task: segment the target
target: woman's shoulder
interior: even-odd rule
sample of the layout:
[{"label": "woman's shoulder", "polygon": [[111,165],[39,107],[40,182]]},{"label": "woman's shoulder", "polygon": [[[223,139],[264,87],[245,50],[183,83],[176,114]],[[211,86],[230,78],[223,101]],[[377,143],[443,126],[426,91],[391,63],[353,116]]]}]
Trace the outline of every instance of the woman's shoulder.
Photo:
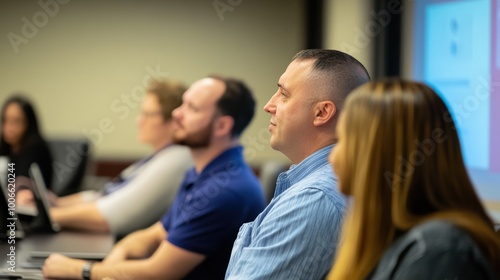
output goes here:
[{"label": "woman's shoulder", "polygon": [[[492,275],[491,267],[489,267],[489,263],[483,255],[469,233],[452,223],[445,220],[432,220],[419,224],[395,241],[383,255],[377,267],[375,275],[397,275],[406,277],[409,275],[417,273],[423,277],[428,277],[425,275],[450,275],[455,274],[463,270],[474,275]],[[383,279],[378,277],[374,277],[374,279]],[[487,277],[483,279],[493,279]]]},{"label": "woman's shoulder", "polygon": [[449,253],[453,254],[466,253],[472,253],[475,255],[480,254],[476,243],[468,232],[451,222],[445,220],[435,219],[419,224],[402,236],[392,245],[396,247],[403,248],[412,247],[414,252],[418,255],[427,255]]},{"label": "woman's shoulder", "polygon": [[411,229],[403,238],[409,240],[419,242],[425,242],[428,244],[433,244],[441,246],[439,247],[448,246],[457,247],[455,241],[461,241],[461,244],[473,245],[474,243],[467,232],[450,222],[445,220],[431,220],[420,224]]},{"label": "woman's shoulder", "polygon": [[192,158],[191,153],[188,147],[179,145],[171,145],[154,154],[151,162],[154,164],[160,163],[160,164],[164,165],[167,163],[169,163],[180,166],[186,165],[191,166],[192,164]]}]

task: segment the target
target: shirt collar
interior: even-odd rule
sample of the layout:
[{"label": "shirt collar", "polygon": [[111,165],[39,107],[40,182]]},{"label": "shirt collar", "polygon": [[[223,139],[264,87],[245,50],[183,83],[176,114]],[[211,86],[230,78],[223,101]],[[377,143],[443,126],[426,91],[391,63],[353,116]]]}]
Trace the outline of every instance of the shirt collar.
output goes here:
[{"label": "shirt collar", "polygon": [[240,145],[233,147],[226,150],[220,154],[215,158],[202,170],[200,174],[197,174],[194,167],[188,171],[187,178],[187,183],[193,183],[200,178],[207,176],[211,176],[215,172],[219,171],[221,169],[230,169],[240,165],[244,162],[243,157],[243,147]]},{"label": "shirt collar", "polygon": [[279,175],[277,187],[275,195],[279,195],[291,186],[301,180],[312,172],[325,165],[329,164],[328,157],[334,145],[333,144],[320,149],[315,152],[302,161],[298,164],[293,164],[288,171],[283,172]]}]

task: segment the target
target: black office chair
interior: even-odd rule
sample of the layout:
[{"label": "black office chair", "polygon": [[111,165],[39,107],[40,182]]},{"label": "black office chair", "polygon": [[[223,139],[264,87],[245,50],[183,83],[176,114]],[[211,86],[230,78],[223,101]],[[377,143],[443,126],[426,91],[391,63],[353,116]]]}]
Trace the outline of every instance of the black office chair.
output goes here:
[{"label": "black office chair", "polygon": [[48,140],[48,144],[52,154],[53,160],[53,176],[51,190],[59,196],[63,196],[75,193],[79,190],[85,175],[90,155],[91,142],[86,138],[76,139],[68,139],[61,138]]}]

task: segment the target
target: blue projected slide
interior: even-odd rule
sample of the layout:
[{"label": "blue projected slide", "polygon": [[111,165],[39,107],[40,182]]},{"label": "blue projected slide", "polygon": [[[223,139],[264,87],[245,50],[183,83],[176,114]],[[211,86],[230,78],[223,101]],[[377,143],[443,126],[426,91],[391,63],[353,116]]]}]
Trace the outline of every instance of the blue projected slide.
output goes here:
[{"label": "blue projected slide", "polygon": [[[489,169],[489,128],[490,122],[489,101],[490,59],[490,1],[486,0],[478,1],[462,1],[430,4],[425,7],[425,29],[424,80],[436,88],[440,92],[452,111],[454,119],[458,122],[459,134],[466,163],[470,168]],[[476,97],[475,91],[482,87],[485,94]]]},{"label": "blue projected slide", "polygon": [[414,0],[414,15],[412,43],[413,55],[412,59],[413,79],[424,81],[435,88],[448,105],[456,122],[463,154],[469,173],[480,196],[485,202],[494,203],[495,219],[500,221],[500,45],[500,0]]}]

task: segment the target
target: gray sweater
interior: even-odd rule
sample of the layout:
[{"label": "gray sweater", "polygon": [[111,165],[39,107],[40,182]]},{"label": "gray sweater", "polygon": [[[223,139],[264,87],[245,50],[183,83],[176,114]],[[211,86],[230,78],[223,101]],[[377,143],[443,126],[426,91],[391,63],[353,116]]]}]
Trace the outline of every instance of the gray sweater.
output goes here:
[{"label": "gray sweater", "polygon": [[134,231],[147,227],[160,220],[162,216],[169,208],[177,192],[187,170],[193,166],[191,154],[188,148],[183,146],[174,145],[161,150],[148,161],[136,168],[133,164],[121,173],[127,173],[130,169],[134,169],[134,176],[127,176],[132,178],[126,182],[126,185],[114,192],[97,200],[97,205],[101,213],[106,220],[113,234],[123,236]]}]

